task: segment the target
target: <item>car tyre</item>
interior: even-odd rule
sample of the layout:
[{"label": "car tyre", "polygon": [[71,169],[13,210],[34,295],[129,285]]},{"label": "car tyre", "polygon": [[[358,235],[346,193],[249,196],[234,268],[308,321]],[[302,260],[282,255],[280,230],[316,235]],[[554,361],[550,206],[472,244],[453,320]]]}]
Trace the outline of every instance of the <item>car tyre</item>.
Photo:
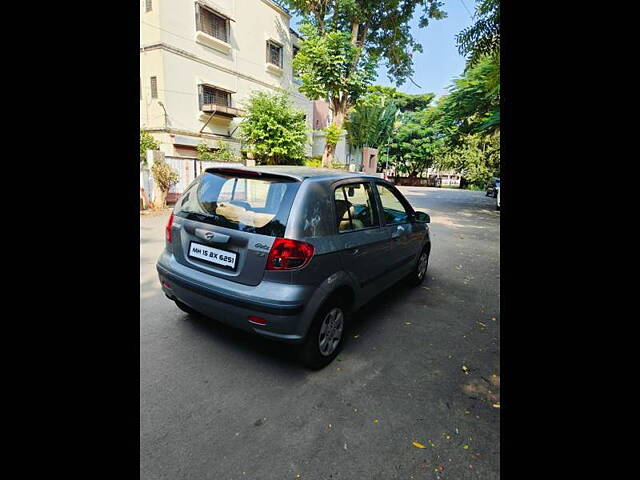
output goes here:
[{"label": "car tyre", "polygon": [[339,353],[344,342],[346,326],[350,317],[349,307],[340,297],[334,297],[326,301],[316,314],[305,339],[299,350],[299,359],[304,366],[313,370],[319,370],[331,363]]},{"label": "car tyre", "polygon": [[191,315],[198,315],[198,312],[189,306],[177,300],[173,300],[178,308],[184,312]]},{"label": "car tyre", "polygon": [[417,286],[421,285],[426,277],[430,252],[428,248],[425,246],[418,257],[415,268],[412,272],[407,278],[409,284],[413,286]]}]

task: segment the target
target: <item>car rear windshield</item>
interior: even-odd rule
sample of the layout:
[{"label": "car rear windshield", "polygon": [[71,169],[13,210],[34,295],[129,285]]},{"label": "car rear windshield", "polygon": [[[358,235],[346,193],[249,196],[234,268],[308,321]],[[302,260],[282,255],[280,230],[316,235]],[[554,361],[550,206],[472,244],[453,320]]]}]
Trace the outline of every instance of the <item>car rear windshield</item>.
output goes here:
[{"label": "car rear windshield", "polygon": [[232,229],[283,238],[291,205],[299,186],[299,182],[280,177],[267,177],[250,175],[206,172],[192,183],[176,203],[174,214],[181,217]]}]

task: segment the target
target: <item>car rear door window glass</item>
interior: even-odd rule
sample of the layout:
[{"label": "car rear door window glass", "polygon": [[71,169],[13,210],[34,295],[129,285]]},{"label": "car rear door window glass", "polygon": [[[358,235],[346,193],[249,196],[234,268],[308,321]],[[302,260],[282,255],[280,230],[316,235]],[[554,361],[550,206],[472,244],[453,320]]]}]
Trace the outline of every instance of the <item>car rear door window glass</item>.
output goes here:
[{"label": "car rear door window glass", "polygon": [[378,226],[377,212],[373,206],[371,190],[369,184],[361,183],[351,184],[336,188],[335,193],[335,201],[338,231],[340,232],[358,230]]},{"label": "car rear door window glass", "polygon": [[206,172],[199,181],[194,183],[176,205],[174,213],[179,216],[237,230],[274,236],[283,236],[292,202],[300,183],[280,178],[249,178]]},{"label": "car rear door window glass", "polygon": [[388,225],[408,223],[409,219],[409,214],[403,204],[393,191],[386,186],[378,183],[376,184],[382,206],[385,223]]}]

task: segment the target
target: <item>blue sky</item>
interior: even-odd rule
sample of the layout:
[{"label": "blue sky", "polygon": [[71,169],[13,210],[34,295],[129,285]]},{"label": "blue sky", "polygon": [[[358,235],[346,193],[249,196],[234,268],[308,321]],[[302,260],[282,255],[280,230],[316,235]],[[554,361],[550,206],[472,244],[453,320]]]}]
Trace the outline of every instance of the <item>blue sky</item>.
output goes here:
[{"label": "blue sky", "polygon": [[[445,2],[444,9],[447,13],[447,18],[440,20],[431,20],[429,26],[423,29],[417,28],[419,14],[415,16],[411,23],[412,33],[417,42],[422,44],[424,53],[414,53],[414,81],[423,88],[419,88],[407,80],[398,90],[413,94],[433,92],[437,97],[449,93],[446,89],[451,83],[453,78],[458,76],[464,71],[465,59],[458,54],[455,41],[455,36],[466,27],[472,24],[471,14],[475,9],[475,0],[449,0]],[[381,65],[378,70],[378,78],[376,83],[386,86],[396,86],[388,80],[385,65]],[[293,17],[292,24],[298,24]]]}]

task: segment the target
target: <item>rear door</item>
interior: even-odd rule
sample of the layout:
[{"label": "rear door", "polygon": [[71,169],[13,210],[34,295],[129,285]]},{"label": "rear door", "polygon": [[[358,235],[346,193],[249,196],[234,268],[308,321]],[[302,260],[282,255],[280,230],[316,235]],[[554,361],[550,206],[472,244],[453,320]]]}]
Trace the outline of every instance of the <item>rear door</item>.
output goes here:
[{"label": "rear door", "polygon": [[388,283],[392,283],[407,274],[413,267],[420,246],[423,233],[414,231],[412,222],[413,210],[407,201],[398,190],[388,184],[375,181],[375,188],[376,194],[379,204],[383,225],[382,229],[390,240],[388,250],[383,258],[386,266],[386,276]]},{"label": "rear door", "polygon": [[385,234],[380,227],[380,218],[371,182],[367,181],[349,181],[336,184],[334,194],[335,217],[342,266],[358,283],[367,297],[366,291],[373,292],[375,283],[384,273],[385,269],[383,259],[387,241]]},{"label": "rear door", "polygon": [[179,263],[211,275],[247,285],[257,285],[263,279],[268,253],[275,238],[284,236],[290,209],[300,184],[297,180],[282,176],[232,169],[210,169],[195,180],[176,204],[174,211],[172,249],[176,259]]}]

